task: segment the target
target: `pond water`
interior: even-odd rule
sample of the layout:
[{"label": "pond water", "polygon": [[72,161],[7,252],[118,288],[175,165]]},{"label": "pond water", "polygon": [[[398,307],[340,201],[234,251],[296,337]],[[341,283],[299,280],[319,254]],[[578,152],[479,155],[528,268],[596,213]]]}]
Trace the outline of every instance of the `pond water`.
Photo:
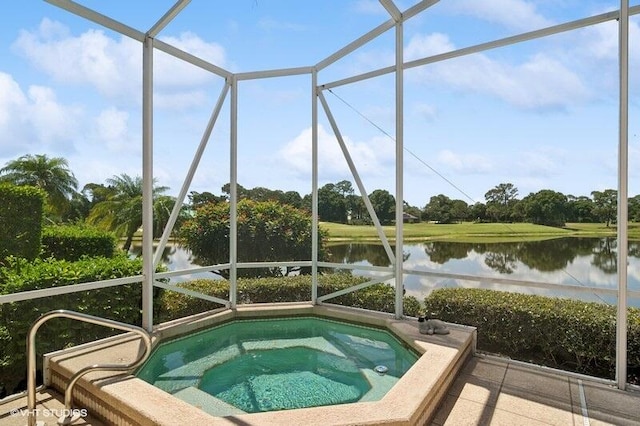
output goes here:
[{"label": "pond water", "polygon": [[[404,282],[406,294],[416,296],[420,301],[436,288],[447,287],[477,287],[565,297],[616,304],[616,294],[605,294],[596,290],[616,290],[617,246],[615,238],[559,238],[545,241],[497,243],[430,242],[404,244],[404,269],[408,270],[477,276],[487,278],[480,282],[451,277],[436,277],[407,274]],[[344,243],[329,245],[330,261],[337,263],[362,265],[389,266],[390,262],[382,245],[367,243]],[[182,247],[173,245],[165,249],[163,261],[171,271],[196,267],[189,251]],[[628,288],[632,291],[640,291],[640,242],[629,242],[628,275]],[[555,284],[558,288],[539,288],[492,282],[492,278]],[[213,273],[183,276],[173,281],[204,277],[213,278]],[[629,297],[629,305],[640,307],[640,297],[634,294]],[[356,274],[373,276],[382,272],[355,271]],[[576,286],[577,291],[566,289],[561,286]],[[132,254],[140,253],[140,247],[133,247]]]}]

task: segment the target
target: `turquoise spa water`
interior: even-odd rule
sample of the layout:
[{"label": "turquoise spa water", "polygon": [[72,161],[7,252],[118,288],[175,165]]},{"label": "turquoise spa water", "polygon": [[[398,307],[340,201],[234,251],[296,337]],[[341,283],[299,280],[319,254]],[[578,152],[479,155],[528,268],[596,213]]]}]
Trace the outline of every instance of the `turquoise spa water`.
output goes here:
[{"label": "turquoise spa water", "polygon": [[313,317],[251,320],[238,320],[159,345],[145,364],[137,373],[138,377],[171,394],[214,415],[220,416],[377,400],[381,399],[418,358],[416,354],[406,348],[390,333],[377,329]]}]

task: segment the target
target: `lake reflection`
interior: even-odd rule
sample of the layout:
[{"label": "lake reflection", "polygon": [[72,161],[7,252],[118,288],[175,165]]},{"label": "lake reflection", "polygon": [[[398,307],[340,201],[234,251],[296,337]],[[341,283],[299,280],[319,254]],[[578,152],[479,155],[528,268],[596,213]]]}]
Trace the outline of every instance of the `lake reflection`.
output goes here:
[{"label": "lake reflection", "polygon": [[[596,294],[592,291],[553,290],[492,283],[491,278],[507,279],[602,289],[617,289],[617,246],[615,238],[561,238],[549,240],[530,242],[488,243],[431,242],[404,245],[404,269],[486,277],[483,283],[453,278],[410,275],[404,276],[406,293],[422,299],[434,288],[445,287],[478,287],[522,292],[526,293],[569,297],[589,301],[616,303],[615,295]],[[330,246],[333,262],[386,266],[390,264],[382,245],[353,243]],[[635,291],[640,291],[640,242],[629,242],[629,264],[628,289]],[[634,296],[628,300],[631,306],[640,306],[640,298]]]},{"label": "lake reflection", "polygon": [[[478,287],[516,291],[534,294],[553,295],[616,304],[616,295],[596,294],[592,291],[555,290],[492,283],[491,278],[495,278],[603,289],[617,289],[617,246],[615,238],[559,238],[544,241],[501,243],[428,242],[404,244],[404,269],[409,270],[478,276],[487,279],[482,282],[458,279],[454,277],[429,277],[414,275],[405,275],[405,285],[406,293],[422,300],[433,288],[448,287]],[[382,244],[345,243],[329,245],[330,261],[337,263],[382,266],[391,266]],[[176,246],[165,249],[163,259],[170,270],[185,269],[194,266],[188,250]],[[629,242],[629,265],[628,290],[640,291],[640,242]],[[629,298],[629,305],[640,306],[640,298],[634,296]],[[375,272],[354,272],[363,275],[381,275]]]}]

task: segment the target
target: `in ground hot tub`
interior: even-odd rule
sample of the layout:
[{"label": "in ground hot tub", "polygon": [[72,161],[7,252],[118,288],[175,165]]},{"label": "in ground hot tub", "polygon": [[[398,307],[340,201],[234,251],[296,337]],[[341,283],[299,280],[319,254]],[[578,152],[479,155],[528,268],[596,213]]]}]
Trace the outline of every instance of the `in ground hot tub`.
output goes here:
[{"label": "in ground hot tub", "polygon": [[135,375],[140,378],[188,403],[192,404],[215,416],[282,410],[380,400],[419,358],[417,354],[388,332],[380,329],[318,317],[290,317],[266,319],[240,319],[161,344],[154,351],[149,359]]},{"label": "in ground hot tub", "polygon": [[[93,415],[113,425],[172,426],[176,424],[197,425],[299,425],[312,426],[370,424],[399,426],[422,425],[428,422],[460,369],[473,351],[475,339],[475,329],[461,326],[452,327],[449,336],[419,334],[417,319],[393,319],[391,315],[342,307],[299,303],[284,304],[246,305],[191,317],[160,325],[154,331],[155,357],[147,362],[140,376],[98,371],[89,373],[81,378],[74,389],[74,406],[85,408]],[[127,334],[47,355],[45,372],[46,384],[63,391],[72,374],[88,365],[130,362],[138,357],[142,348],[139,337]],[[302,326],[316,329],[315,333],[301,335],[297,323],[286,323],[291,318],[320,321],[320,325]],[[311,405],[316,405],[319,392],[327,394],[326,405],[290,408],[300,400],[311,400]],[[183,336],[192,336],[203,341],[187,351]],[[410,354],[408,358],[388,349],[396,345]],[[345,330],[340,322],[360,324],[354,329]],[[352,352],[362,352],[364,357],[351,359],[345,355]],[[241,408],[228,402],[237,392]],[[263,319],[246,328],[244,319]],[[380,340],[370,332],[387,329]],[[248,368],[253,364],[262,368],[256,373]],[[261,341],[252,339],[252,332],[262,336]],[[308,384],[314,384],[310,393],[306,388]],[[230,332],[225,326],[239,327]]]}]

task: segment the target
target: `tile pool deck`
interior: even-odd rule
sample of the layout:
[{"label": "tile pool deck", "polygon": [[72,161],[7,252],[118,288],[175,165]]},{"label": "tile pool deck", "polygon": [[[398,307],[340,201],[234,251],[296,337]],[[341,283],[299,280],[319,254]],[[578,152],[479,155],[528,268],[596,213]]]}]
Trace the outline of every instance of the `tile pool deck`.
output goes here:
[{"label": "tile pool deck", "polygon": [[[582,407],[578,380],[561,375],[542,372],[537,369],[517,366],[504,361],[484,359],[480,357],[471,357],[451,387],[429,426],[447,425],[456,426],[469,425],[488,426],[568,425],[575,426],[640,425],[640,393],[622,392],[608,386],[582,380],[586,409]],[[13,409],[26,409],[26,398],[0,405],[0,426],[25,426],[25,419],[17,415],[10,415]],[[51,389],[38,393],[38,409],[62,410],[64,397]],[[108,424],[89,417],[73,424],[77,426],[102,426]],[[54,418],[39,416],[42,426],[56,426]],[[250,425],[257,426],[257,422]]]},{"label": "tile pool deck", "polygon": [[481,356],[474,356],[466,364],[449,390],[430,426],[495,425],[513,426],[528,425],[588,426],[613,425],[623,425],[634,426],[640,425],[640,392],[623,392],[611,386],[584,379],[580,380],[569,376],[509,362],[505,360],[486,359]]},{"label": "tile pool deck", "polygon": [[[408,406],[418,407],[424,397],[423,390],[436,385],[423,371],[409,383],[409,392],[397,392],[390,397],[392,405],[376,406],[366,403],[329,407],[329,410],[307,409],[294,411],[310,410],[305,425],[330,425],[383,424],[386,418],[405,418],[395,424],[427,424],[431,426],[454,425],[640,425],[640,393],[622,392],[608,386],[586,380],[581,381],[564,375],[481,356],[462,356],[457,366],[455,377],[450,375],[448,382],[443,382],[434,401],[441,401],[432,407],[427,415],[407,421],[407,416],[401,413]],[[203,416],[204,413],[185,403],[170,407],[166,405],[168,395],[143,382],[140,388],[139,380],[105,378],[102,373],[91,373],[80,392],[80,401],[75,407],[82,407],[83,393],[90,392],[92,384],[116,393],[122,391],[135,401],[127,410],[137,410],[151,415],[144,421],[133,421],[129,424],[221,424],[264,425],[299,424],[300,418],[285,421],[268,413],[224,419]],[[15,401],[0,404],[0,426],[25,425],[25,418],[15,414],[15,410],[26,409],[26,397]],[[432,341],[425,343],[435,355],[440,349],[444,355],[455,346],[452,342],[463,339],[452,329],[452,336],[414,336]],[[63,408],[61,395],[51,388],[39,393],[37,408],[50,413]],[[118,350],[112,353],[113,358],[99,362],[125,362],[129,352],[133,357],[138,347],[135,337],[118,343]],[[99,419],[88,417],[72,424],[83,425],[123,424],[116,417]],[[40,415],[38,425],[56,425],[55,417]],[[61,362],[69,366],[79,359],[86,366],[86,358],[71,356]],[[372,413],[378,407],[388,412]]]}]

